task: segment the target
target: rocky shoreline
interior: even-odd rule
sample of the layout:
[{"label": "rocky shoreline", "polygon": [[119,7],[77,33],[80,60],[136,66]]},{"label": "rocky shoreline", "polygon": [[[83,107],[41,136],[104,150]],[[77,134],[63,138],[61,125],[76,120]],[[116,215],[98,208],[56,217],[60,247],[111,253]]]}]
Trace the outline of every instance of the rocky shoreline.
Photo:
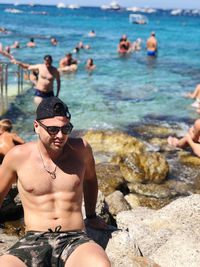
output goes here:
[{"label": "rocky shoreline", "polygon": [[[110,231],[98,231],[88,228],[88,233],[99,243],[104,247],[114,267],[141,266],[187,267],[190,265],[195,267],[199,266],[200,258],[199,218],[200,214],[200,172],[199,167],[200,159],[194,156],[190,150],[183,150],[168,146],[166,140],[167,136],[172,133],[171,129],[157,125],[145,125],[147,126],[138,128],[131,135],[118,131],[108,131],[92,130],[85,132],[84,137],[91,145],[95,156],[97,177],[99,185],[99,195],[97,209],[97,213],[105,219],[110,226]],[[23,224],[12,227],[11,222],[4,223],[12,217],[19,219],[21,212],[21,205],[17,193],[15,184],[4,202],[1,210],[2,226],[0,230],[0,255],[23,234]],[[173,131],[177,136],[180,132],[180,128]]]}]

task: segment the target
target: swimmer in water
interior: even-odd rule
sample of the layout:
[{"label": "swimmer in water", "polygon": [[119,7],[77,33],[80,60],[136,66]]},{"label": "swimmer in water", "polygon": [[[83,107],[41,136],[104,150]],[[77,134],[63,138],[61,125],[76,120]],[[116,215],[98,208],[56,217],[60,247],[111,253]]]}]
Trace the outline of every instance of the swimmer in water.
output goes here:
[{"label": "swimmer in water", "polygon": [[157,41],[155,37],[155,33],[154,30],[151,34],[151,37],[148,38],[146,43],[147,55],[152,56],[157,56]]}]

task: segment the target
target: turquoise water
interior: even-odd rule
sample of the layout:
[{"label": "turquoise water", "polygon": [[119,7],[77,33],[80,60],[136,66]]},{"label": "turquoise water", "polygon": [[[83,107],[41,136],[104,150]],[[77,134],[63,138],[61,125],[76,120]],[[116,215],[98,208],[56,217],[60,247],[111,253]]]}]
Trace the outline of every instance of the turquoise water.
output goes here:
[{"label": "turquoise water", "polygon": [[[10,30],[8,34],[0,33],[0,41],[4,46],[13,44],[17,39],[22,47],[29,41],[30,37],[34,37],[37,48],[21,48],[12,53],[17,59],[31,64],[42,63],[44,55],[49,54],[53,56],[54,65],[58,67],[59,61],[67,51],[72,51],[79,41],[91,46],[90,50],[84,50],[72,56],[80,60],[79,69],[75,75],[66,75],[61,77],[62,81],[60,96],[68,105],[72,115],[72,121],[76,129],[118,129],[125,130],[127,126],[137,122],[143,123],[153,118],[164,117],[167,122],[174,120],[182,122],[186,118],[195,119],[199,116],[190,106],[193,100],[185,98],[185,93],[193,91],[200,79],[200,65],[199,61],[200,55],[199,41],[200,31],[200,17],[188,16],[171,16],[168,11],[159,11],[155,14],[144,14],[149,18],[149,23],[144,25],[129,24],[129,12],[124,10],[120,11],[101,10],[100,8],[83,8],[76,10],[63,9],[47,6],[37,6],[33,7],[25,6],[0,5],[0,25]],[[33,90],[31,89],[17,99],[16,103],[10,107],[11,111],[8,115],[14,117],[19,133],[23,132],[27,140],[32,138],[30,131],[34,117],[35,107],[33,103]],[[143,50],[136,52],[132,52],[130,56],[120,57],[116,51],[119,40],[124,32],[132,42],[137,38],[141,38]],[[159,45],[159,53],[157,58],[146,57],[145,44],[153,29],[156,33]],[[90,75],[86,72],[85,67],[86,61],[91,56],[98,68]],[[25,12],[20,14],[5,12],[5,8],[16,8]],[[50,42],[52,35],[60,42],[57,47],[53,47]],[[98,36],[94,38],[88,37],[88,33],[92,28]],[[46,15],[37,14],[44,11]],[[14,82],[10,77],[10,83]]]}]

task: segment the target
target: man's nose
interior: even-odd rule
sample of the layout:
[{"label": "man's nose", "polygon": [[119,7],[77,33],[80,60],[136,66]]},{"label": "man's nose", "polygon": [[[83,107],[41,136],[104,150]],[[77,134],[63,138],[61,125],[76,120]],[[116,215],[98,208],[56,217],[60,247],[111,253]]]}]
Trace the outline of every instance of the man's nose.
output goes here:
[{"label": "man's nose", "polygon": [[60,128],[58,134],[57,132],[57,137],[62,138],[63,138],[63,134]]}]

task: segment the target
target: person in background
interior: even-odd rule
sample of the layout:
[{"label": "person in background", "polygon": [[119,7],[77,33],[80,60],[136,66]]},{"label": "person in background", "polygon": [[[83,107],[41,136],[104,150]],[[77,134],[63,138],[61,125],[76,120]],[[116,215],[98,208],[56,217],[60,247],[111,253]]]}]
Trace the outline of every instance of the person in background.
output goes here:
[{"label": "person in background", "polygon": [[83,44],[84,43],[80,41],[78,45],[78,48],[81,49],[86,49],[86,50],[90,49],[90,46],[88,44],[84,46]]},{"label": "person in background", "polygon": [[58,44],[55,38],[53,38],[55,37],[51,38],[51,41],[52,45],[56,46]]},{"label": "person in background", "polygon": [[15,147],[7,153],[0,168],[0,205],[10,189],[13,181],[17,179],[17,184],[20,197],[24,211],[25,235],[0,258],[0,266],[4,267],[11,266],[19,267],[32,266],[43,266],[92,267],[96,266],[107,267],[111,267],[110,262],[102,247],[97,244],[87,235],[82,213],[82,201],[84,197],[86,215],[89,226],[98,229],[108,229],[108,225],[95,213],[98,190],[98,186],[95,168],[95,163],[91,147],[83,138],[74,138],[68,137],[74,127],[70,121],[71,116],[68,109],[67,105],[57,97],[51,97],[43,100],[36,109],[36,119],[34,122],[34,129],[38,136],[37,142],[30,142],[20,146]]},{"label": "person in background", "polygon": [[156,35],[154,31],[150,34],[152,35],[148,38],[146,43],[147,55],[152,56],[157,56],[157,48],[158,50],[157,46],[158,45],[157,43],[157,39],[155,38],[155,34]]},{"label": "person in background", "polygon": [[169,145],[177,147],[182,148],[189,146],[190,146],[196,156],[200,157],[200,119],[197,119],[194,123],[194,124],[189,130],[187,134],[183,138],[179,138],[171,136],[170,135],[167,139],[167,141]]},{"label": "person in background", "polygon": [[195,99],[196,97],[196,101],[191,104],[192,107],[196,108],[198,113],[200,112],[200,84],[198,84],[195,89],[193,93],[191,94],[192,93],[187,93],[186,95],[186,99],[187,98]]},{"label": "person in background", "polygon": [[24,141],[15,133],[11,133],[12,127],[12,122],[8,119],[3,119],[1,120],[0,121],[0,163],[1,163],[3,159],[9,150],[13,148],[15,145],[24,144]]},{"label": "person in background", "polygon": [[16,49],[20,48],[18,40],[17,42],[16,40],[14,44],[9,47],[12,49]]},{"label": "person in background", "polygon": [[25,45],[28,47],[36,47],[36,45],[34,41],[34,38],[30,38],[30,41]]},{"label": "person in background", "polygon": [[140,38],[137,38],[137,40],[133,42],[132,46],[132,50],[137,51],[141,50],[142,49],[141,45],[142,41]]},{"label": "person in background", "polygon": [[59,69],[58,69],[59,71],[68,72],[73,72],[77,70],[78,70],[78,64],[77,66],[78,61],[77,60],[72,58],[72,54],[69,52],[67,52],[65,57],[64,58],[60,60],[59,65]]},{"label": "person in background", "polygon": [[0,54],[1,54],[11,60],[15,58],[9,54],[12,54],[8,52],[8,49],[4,49],[2,45],[2,43],[0,43]]},{"label": "person in background", "polygon": [[1,27],[0,30],[0,32],[7,33],[8,33],[8,31],[5,27]]},{"label": "person in background", "polygon": [[49,54],[44,57],[44,62],[45,63],[41,64],[32,65],[21,62],[14,59],[10,61],[14,64],[17,64],[23,68],[24,68],[30,71],[34,71],[38,72],[38,79],[36,80],[35,87],[34,101],[37,106],[44,98],[48,98],[54,95],[53,87],[54,81],[55,79],[57,83],[57,89],[56,96],[60,95],[59,94],[60,88],[60,75],[58,69],[53,66],[52,65],[52,58]]},{"label": "person in background", "polygon": [[96,35],[94,31],[95,30],[91,30],[88,34],[89,37],[96,37]]},{"label": "person in background", "polygon": [[123,34],[122,38],[120,40],[117,50],[119,53],[128,54],[130,53],[132,48],[130,40],[127,39],[127,35],[125,34]]},{"label": "person in background", "polygon": [[91,71],[95,69],[96,67],[97,66],[93,64],[93,59],[91,58],[90,57],[87,61],[86,65],[86,69],[89,71]]}]

